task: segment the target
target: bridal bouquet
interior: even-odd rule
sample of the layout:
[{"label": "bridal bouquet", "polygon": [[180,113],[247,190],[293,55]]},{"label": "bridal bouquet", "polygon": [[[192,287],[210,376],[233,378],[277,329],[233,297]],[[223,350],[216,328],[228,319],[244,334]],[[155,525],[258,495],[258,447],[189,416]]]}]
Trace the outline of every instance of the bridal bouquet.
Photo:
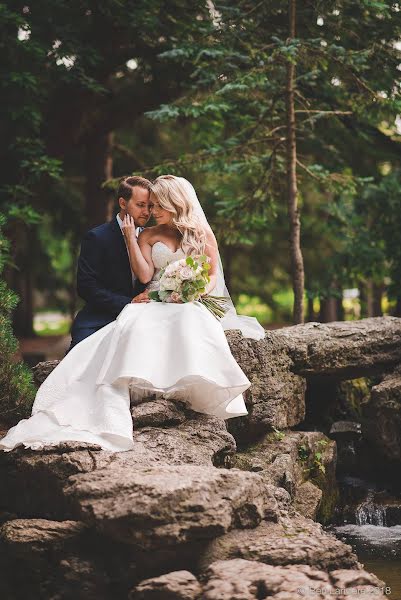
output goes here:
[{"label": "bridal bouquet", "polygon": [[205,289],[210,280],[208,273],[210,269],[210,259],[205,255],[192,256],[170,263],[160,272],[159,285],[158,290],[149,291],[149,298],[158,302],[181,303],[196,301],[202,303],[217,318],[222,318],[229,309],[228,298],[210,295],[205,295]]}]

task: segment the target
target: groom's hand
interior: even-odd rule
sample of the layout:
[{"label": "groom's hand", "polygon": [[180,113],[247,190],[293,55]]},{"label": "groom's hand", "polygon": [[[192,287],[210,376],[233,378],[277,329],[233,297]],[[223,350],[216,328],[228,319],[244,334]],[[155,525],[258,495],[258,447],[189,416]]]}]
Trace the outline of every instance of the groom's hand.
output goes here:
[{"label": "groom's hand", "polygon": [[146,290],[140,294],[136,296],[132,299],[131,303],[146,303],[151,301],[148,295],[148,290]]}]

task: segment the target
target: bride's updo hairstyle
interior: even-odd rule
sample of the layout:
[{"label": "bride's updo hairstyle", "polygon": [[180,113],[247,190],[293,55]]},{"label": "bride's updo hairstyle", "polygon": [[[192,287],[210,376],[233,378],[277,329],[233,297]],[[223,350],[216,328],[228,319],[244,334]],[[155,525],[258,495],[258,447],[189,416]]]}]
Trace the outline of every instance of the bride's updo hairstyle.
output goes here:
[{"label": "bride's updo hairstyle", "polygon": [[155,195],[161,207],[169,212],[173,215],[173,223],[182,235],[181,248],[187,255],[194,254],[204,254],[206,245],[206,235],[205,230],[199,218],[195,213],[185,185],[179,178],[172,175],[162,175],[157,178],[150,187],[150,191]]}]

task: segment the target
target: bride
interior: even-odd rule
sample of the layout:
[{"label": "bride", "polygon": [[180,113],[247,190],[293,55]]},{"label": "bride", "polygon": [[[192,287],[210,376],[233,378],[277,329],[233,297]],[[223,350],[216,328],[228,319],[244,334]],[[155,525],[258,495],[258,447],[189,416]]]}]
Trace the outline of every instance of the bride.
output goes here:
[{"label": "bride", "polygon": [[[245,336],[260,340],[265,332],[256,319],[238,316],[233,305],[220,322],[200,302],[176,303],[151,302],[145,294],[141,302],[126,305],[116,320],[74,346],[38,389],[30,418],[22,420],[0,440],[0,450],[9,451],[18,446],[36,449],[66,441],[93,442],[110,451],[124,451],[133,449],[133,427],[129,404],[156,394],[185,401],[192,410],[226,419],[248,414],[242,394],[251,384],[231,354],[224,332],[225,329],[240,329]],[[144,230],[137,241],[133,219],[127,215],[122,226],[133,272],[150,289],[157,289],[160,271],[168,264],[191,255],[206,254],[210,259],[210,282],[205,292],[229,298],[216,240],[204,214],[194,189],[186,179],[169,175],[157,177],[151,189],[151,199],[156,226]]]}]

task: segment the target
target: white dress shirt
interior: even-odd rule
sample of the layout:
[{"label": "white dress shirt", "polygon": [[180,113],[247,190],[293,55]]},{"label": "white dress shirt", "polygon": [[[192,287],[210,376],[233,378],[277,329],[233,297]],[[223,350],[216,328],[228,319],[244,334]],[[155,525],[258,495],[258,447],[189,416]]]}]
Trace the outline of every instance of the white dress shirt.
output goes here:
[{"label": "white dress shirt", "polygon": [[[120,228],[120,229],[122,233],[122,227],[123,223],[120,217],[119,213],[117,213],[116,218]],[[136,280],[137,279],[131,267],[132,279],[132,284],[134,288]],[[136,230],[136,236],[137,238],[140,232],[141,232],[143,228],[139,227],[137,227]],[[129,258],[128,246],[127,248],[128,258]],[[123,235],[124,242],[126,243],[125,237]]]}]

